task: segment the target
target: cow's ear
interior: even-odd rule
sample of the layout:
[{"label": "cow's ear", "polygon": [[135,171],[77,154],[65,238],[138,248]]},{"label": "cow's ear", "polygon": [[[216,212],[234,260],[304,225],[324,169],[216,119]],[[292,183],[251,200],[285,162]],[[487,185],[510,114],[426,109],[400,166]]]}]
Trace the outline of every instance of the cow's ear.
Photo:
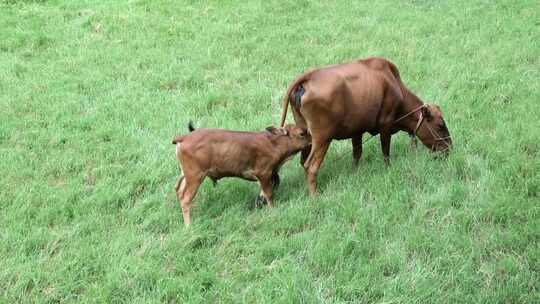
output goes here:
[{"label": "cow's ear", "polygon": [[422,107],[422,113],[425,118],[429,121],[433,118],[432,117],[431,111],[429,107],[429,105],[424,105],[426,106]]}]

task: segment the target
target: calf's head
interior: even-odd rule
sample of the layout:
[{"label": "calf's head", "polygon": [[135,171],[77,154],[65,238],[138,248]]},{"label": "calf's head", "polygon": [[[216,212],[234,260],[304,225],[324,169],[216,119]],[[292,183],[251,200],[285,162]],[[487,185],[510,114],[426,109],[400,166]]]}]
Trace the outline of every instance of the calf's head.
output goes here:
[{"label": "calf's head", "polygon": [[452,148],[452,140],[448,129],[439,106],[431,104],[427,104],[421,108],[423,121],[421,121],[417,131],[417,135],[425,146],[431,149],[432,151],[447,152]]},{"label": "calf's head", "polygon": [[308,147],[311,143],[311,138],[306,130],[296,126],[292,124],[287,125],[279,128],[271,127],[267,127],[266,130],[276,137],[276,141],[282,144],[283,149],[286,149],[285,153],[289,154],[293,154],[298,152]]}]

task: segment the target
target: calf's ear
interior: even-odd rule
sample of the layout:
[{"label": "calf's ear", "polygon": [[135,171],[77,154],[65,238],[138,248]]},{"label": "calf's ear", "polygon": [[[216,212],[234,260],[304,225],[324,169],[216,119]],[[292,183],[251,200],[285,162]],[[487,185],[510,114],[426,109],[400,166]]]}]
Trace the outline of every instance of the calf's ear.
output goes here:
[{"label": "calf's ear", "polygon": [[265,130],[273,134],[276,134],[277,129],[275,127],[271,126],[267,127],[266,126]]},{"label": "calf's ear", "polygon": [[274,135],[288,135],[288,131],[284,128],[277,128],[270,126],[271,127],[267,127],[266,130],[267,131]]}]

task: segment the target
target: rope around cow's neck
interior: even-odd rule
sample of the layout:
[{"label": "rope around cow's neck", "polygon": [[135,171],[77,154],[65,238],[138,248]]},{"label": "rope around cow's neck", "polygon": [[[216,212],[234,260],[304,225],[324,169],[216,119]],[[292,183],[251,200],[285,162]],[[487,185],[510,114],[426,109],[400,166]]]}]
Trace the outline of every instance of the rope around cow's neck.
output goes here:
[{"label": "rope around cow's neck", "polygon": [[427,107],[427,105],[425,104],[420,105],[422,106],[417,107],[411,111],[394,121],[394,123],[396,123],[407,117],[421,109]]},{"label": "rope around cow's neck", "polygon": [[[443,141],[443,142],[446,146],[445,151],[450,149],[450,145],[445,141],[450,138],[450,136],[442,137],[434,130],[428,125],[430,124],[426,124],[426,126],[429,131],[436,141]],[[417,131],[423,122],[424,120],[424,116],[422,112],[420,112],[420,116],[417,123],[415,128],[412,133],[411,137],[412,139],[416,139],[416,135]],[[417,107],[403,116],[396,120],[395,123],[405,118],[423,108],[427,107],[426,103],[421,105],[421,106]]]}]

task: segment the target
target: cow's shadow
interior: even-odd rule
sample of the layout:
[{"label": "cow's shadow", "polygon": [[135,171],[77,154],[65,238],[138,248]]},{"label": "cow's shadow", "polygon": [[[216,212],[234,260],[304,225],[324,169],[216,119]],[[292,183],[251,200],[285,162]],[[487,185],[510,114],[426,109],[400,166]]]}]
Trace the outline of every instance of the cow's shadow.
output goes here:
[{"label": "cow's shadow", "polygon": [[[363,153],[358,166],[353,166],[352,147],[350,140],[333,140],[321,167],[317,179],[318,193],[322,194],[330,192],[336,181],[345,182],[349,179],[357,179],[361,175],[369,175],[386,173],[389,169],[385,163],[378,136],[376,136],[363,145]],[[299,197],[308,197],[308,189],[304,174],[304,170],[299,161],[299,157],[296,157],[285,165],[281,174],[282,178],[282,187],[278,190],[277,197],[277,204],[284,203],[288,201],[297,199]],[[397,134],[392,137],[392,141],[390,161],[396,163],[401,162],[415,154],[409,147],[410,140],[406,134]],[[417,149],[423,149],[419,145]]]}]

